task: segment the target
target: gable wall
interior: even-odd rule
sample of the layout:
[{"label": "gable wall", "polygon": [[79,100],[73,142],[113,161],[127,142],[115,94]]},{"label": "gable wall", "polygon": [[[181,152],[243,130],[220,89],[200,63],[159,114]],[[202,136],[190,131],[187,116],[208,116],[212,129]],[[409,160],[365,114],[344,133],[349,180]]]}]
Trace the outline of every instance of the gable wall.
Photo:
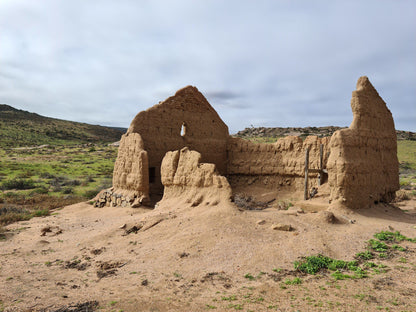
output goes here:
[{"label": "gable wall", "polygon": [[[161,182],[160,167],[163,158],[168,151],[180,150],[184,147],[197,151],[202,155],[201,162],[211,163],[215,164],[220,174],[224,174],[226,171],[227,155],[226,148],[228,136],[228,128],[223,122],[215,111],[200,92],[194,87],[187,87],[178,91],[174,96],[151,108],[138,114],[133,120],[127,133],[139,133],[143,141],[143,145],[148,155],[149,168],[151,167],[155,168],[155,182],[150,185],[150,194],[160,193],[163,192],[163,186]],[[183,124],[185,124],[186,130],[186,134],[181,137],[181,129]]]}]

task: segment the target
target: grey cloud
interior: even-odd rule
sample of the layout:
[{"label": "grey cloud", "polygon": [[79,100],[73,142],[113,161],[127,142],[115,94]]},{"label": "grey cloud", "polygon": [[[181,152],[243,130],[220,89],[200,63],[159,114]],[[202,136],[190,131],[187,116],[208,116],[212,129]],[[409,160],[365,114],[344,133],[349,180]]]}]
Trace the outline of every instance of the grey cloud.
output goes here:
[{"label": "grey cloud", "polygon": [[231,91],[227,91],[223,90],[225,91],[215,91],[207,92],[206,91],[205,96],[210,98],[214,100],[226,100],[235,99],[241,97],[241,95],[239,94],[237,94]]},{"label": "grey cloud", "polygon": [[399,129],[415,130],[416,120],[413,108],[416,101],[416,29],[416,3],[411,0],[393,1],[381,0],[357,1],[271,1],[198,1],[184,0],[169,2],[160,0],[144,1],[77,0],[69,1],[54,1],[6,0],[0,2],[0,70],[0,102],[42,114],[73,120],[127,127],[136,113],[167,98],[186,85],[195,85],[204,94],[233,132],[253,124],[271,126],[348,125],[352,117],[349,104],[358,76],[367,75],[391,109]]}]

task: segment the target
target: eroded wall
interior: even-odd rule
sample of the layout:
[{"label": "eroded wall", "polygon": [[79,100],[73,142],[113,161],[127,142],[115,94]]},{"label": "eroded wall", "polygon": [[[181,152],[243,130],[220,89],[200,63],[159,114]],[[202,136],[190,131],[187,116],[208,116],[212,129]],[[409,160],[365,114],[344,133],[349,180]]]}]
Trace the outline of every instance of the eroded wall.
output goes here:
[{"label": "eroded wall", "polygon": [[[232,187],[255,184],[260,185],[265,188],[276,189],[286,188],[288,190],[297,191],[304,190],[305,164],[305,154],[306,148],[309,148],[309,168],[319,169],[320,163],[320,145],[323,144],[323,168],[326,168],[326,164],[328,157],[329,147],[328,149],[329,138],[319,138],[315,136],[309,136],[304,141],[299,137],[290,136],[278,139],[274,144],[262,143],[255,143],[238,138],[230,138],[228,144],[228,163],[227,176]],[[318,182],[317,178],[318,173],[309,173],[310,181],[310,186],[316,186]]]},{"label": "eroded wall", "polygon": [[[129,128],[127,134],[139,133],[143,141],[143,145],[148,154],[149,168],[153,168],[150,186],[150,194],[161,194],[163,191],[160,174],[160,166],[163,158],[168,151],[180,150],[185,146],[200,153],[202,162],[215,164],[218,171],[223,175],[226,171],[227,156],[226,151],[227,140],[229,135],[228,128],[221,119],[202,94],[195,87],[189,86],[176,92],[174,96],[170,97],[164,101],[136,115]],[[181,135],[181,131],[185,131],[185,135]]]},{"label": "eroded wall", "polygon": [[359,77],[356,90],[352,92],[351,106],[353,114],[353,120],[349,128],[337,131],[333,135],[330,142],[331,153],[328,162],[329,183],[331,191],[331,201],[338,202],[352,209],[364,208],[379,201],[388,202],[394,198],[395,191],[399,189],[399,172],[397,154],[397,141],[393,118],[385,103],[367,77]]},{"label": "eroded wall", "polygon": [[149,203],[149,187],[148,164],[148,155],[144,148],[141,136],[137,133],[130,133],[122,136],[118,151],[118,155],[114,165],[113,178],[113,188],[100,193],[97,197],[96,206],[101,207],[105,205],[118,206],[128,206],[137,207],[143,204],[144,205]]},{"label": "eroded wall", "polygon": [[[205,190],[217,194],[220,188],[227,197],[232,188],[255,186],[275,190],[304,191],[305,149],[309,149],[309,169],[319,169],[321,143],[323,147],[323,169],[327,168],[332,201],[341,203],[350,208],[362,208],[379,201],[390,201],[399,187],[396,133],[392,116],[386,105],[369,81],[367,77],[361,77],[357,84],[357,90],[353,92],[351,103],[354,118],[350,127],[336,132],[331,138],[306,137],[305,141],[298,137],[283,137],[273,144],[260,144],[229,136],[227,127],[201,93],[194,87],[187,87],[180,90],[173,96],[136,116],[121,141],[114,170],[113,187],[101,193],[97,205],[125,205],[136,206],[147,203],[150,196],[165,194],[169,197],[178,196],[187,191],[190,199]],[[309,187],[318,186],[318,172],[309,173],[310,180]]]},{"label": "eroded wall", "polygon": [[175,201],[182,200],[192,206],[197,206],[201,204],[206,205],[216,205],[222,202],[230,200],[232,193],[231,188],[226,178],[218,173],[214,164],[210,163],[201,163],[202,155],[195,151],[191,151],[186,147],[178,151],[171,151],[167,153],[163,159],[161,167],[162,181],[164,188],[164,193],[162,201],[175,200]]}]

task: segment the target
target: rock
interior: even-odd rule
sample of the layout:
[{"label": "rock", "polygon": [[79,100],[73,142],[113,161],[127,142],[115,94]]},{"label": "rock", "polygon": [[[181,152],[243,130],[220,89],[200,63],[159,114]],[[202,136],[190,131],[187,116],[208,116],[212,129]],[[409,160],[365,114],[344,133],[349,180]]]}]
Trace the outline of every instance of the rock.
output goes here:
[{"label": "rock", "polygon": [[273,224],[271,228],[274,230],[287,231],[291,231],[292,229],[291,225],[286,224],[282,224],[278,223],[279,224]]},{"label": "rock", "polygon": [[290,215],[297,216],[298,212],[297,214],[297,211],[289,210],[280,210],[279,212],[286,215]]},{"label": "rock", "polygon": [[266,222],[266,220],[262,219],[264,220],[259,220],[255,223],[258,225],[264,225]]},{"label": "rock", "polygon": [[41,236],[46,236],[48,232],[48,236],[55,236],[60,234],[64,231],[57,226],[49,226],[49,225],[41,229]]},{"label": "rock", "polygon": [[326,211],[319,211],[315,216],[315,218],[324,223],[334,223],[335,219],[336,221],[334,214],[332,212]]}]

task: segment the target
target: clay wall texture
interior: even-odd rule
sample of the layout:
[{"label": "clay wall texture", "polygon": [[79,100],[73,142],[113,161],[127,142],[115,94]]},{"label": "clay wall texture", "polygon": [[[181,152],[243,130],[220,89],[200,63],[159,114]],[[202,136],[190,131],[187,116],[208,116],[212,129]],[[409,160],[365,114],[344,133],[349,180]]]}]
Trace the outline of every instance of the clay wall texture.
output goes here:
[{"label": "clay wall texture", "polygon": [[[238,138],[230,138],[228,144],[228,167],[227,171],[229,180],[232,186],[241,183],[247,183],[254,178],[261,178],[261,182],[265,187],[274,188],[280,188],[285,187],[295,191],[303,190],[304,186],[305,166],[305,154],[306,148],[309,148],[309,168],[319,169],[320,163],[320,145],[323,144],[323,158],[324,170],[328,158],[329,150],[329,138],[319,138],[316,136],[309,136],[304,141],[300,137],[290,136],[278,139],[274,144],[261,143],[255,143]],[[317,179],[311,179],[310,186],[317,186]],[[318,177],[318,173],[309,173],[310,178]]]},{"label": "clay wall texture", "polygon": [[371,84],[367,77],[359,77],[356,90],[352,92],[351,106],[353,113],[353,120],[349,128],[337,131],[333,135],[330,142],[331,153],[328,162],[329,183],[331,191],[331,200],[340,202],[350,208],[364,208],[378,201],[388,202],[395,198],[395,193],[399,188],[399,172],[397,154],[397,141],[393,118],[385,103],[376,90]]},{"label": "clay wall texture", "polygon": [[[169,151],[179,150],[186,146],[193,150],[200,152],[202,156],[202,162],[215,164],[219,172],[223,174],[226,172],[226,148],[227,140],[229,135],[228,128],[221,119],[202,94],[195,87],[189,86],[180,90],[173,96],[145,111],[139,113],[132,122],[127,132],[127,136],[133,133],[139,133],[143,141],[143,145],[148,154],[149,167],[153,167],[156,174],[155,178],[155,182],[150,185],[150,193],[163,192],[163,188],[160,175],[160,165],[165,154]],[[183,124],[186,129],[185,135],[181,137],[181,131]]]},{"label": "clay wall texture", "polygon": [[[327,169],[331,201],[341,203],[350,208],[366,207],[375,202],[392,200],[399,185],[396,133],[392,116],[386,105],[369,81],[367,77],[361,77],[357,84],[357,90],[353,92],[351,103],[354,118],[350,128],[337,131],[331,138],[307,137],[304,141],[299,137],[284,137],[271,144],[260,144],[229,136],[227,127],[201,93],[194,87],[189,86],[178,91],[175,95],[143,112],[136,115],[127,132],[122,138],[114,170],[113,188],[102,193],[99,197],[98,206],[107,205],[129,205],[134,207],[147,203],[152,196],[164,194],[163,198],[187,196],[200,198],[209,193],[215,198],[229,198],[231,187],[254,185],[275,190],[304,191],[305,149],[309,149],[309,168],[317,170],[309,174],[309,187],[317,186],[320,163],[320,146],[323,145],[323,169]],[[185,127],[185,134],[181,134],[181,129]]]},{"label": "clay wall texture", "polygon": [[232,195],[231,188],[226,178],[218,173],[214,164],[210,163],[201,163],[202,155],[196,151],[192,151],[185,147],[179,151],[173,151],[166,153],[161,165],[162,181],[164,188],[164,195],[162,201],[171,198],[182,199],[186,202],[190,203],[193,207],[202,203],[215,205],[224,200],[228,202]]}]

